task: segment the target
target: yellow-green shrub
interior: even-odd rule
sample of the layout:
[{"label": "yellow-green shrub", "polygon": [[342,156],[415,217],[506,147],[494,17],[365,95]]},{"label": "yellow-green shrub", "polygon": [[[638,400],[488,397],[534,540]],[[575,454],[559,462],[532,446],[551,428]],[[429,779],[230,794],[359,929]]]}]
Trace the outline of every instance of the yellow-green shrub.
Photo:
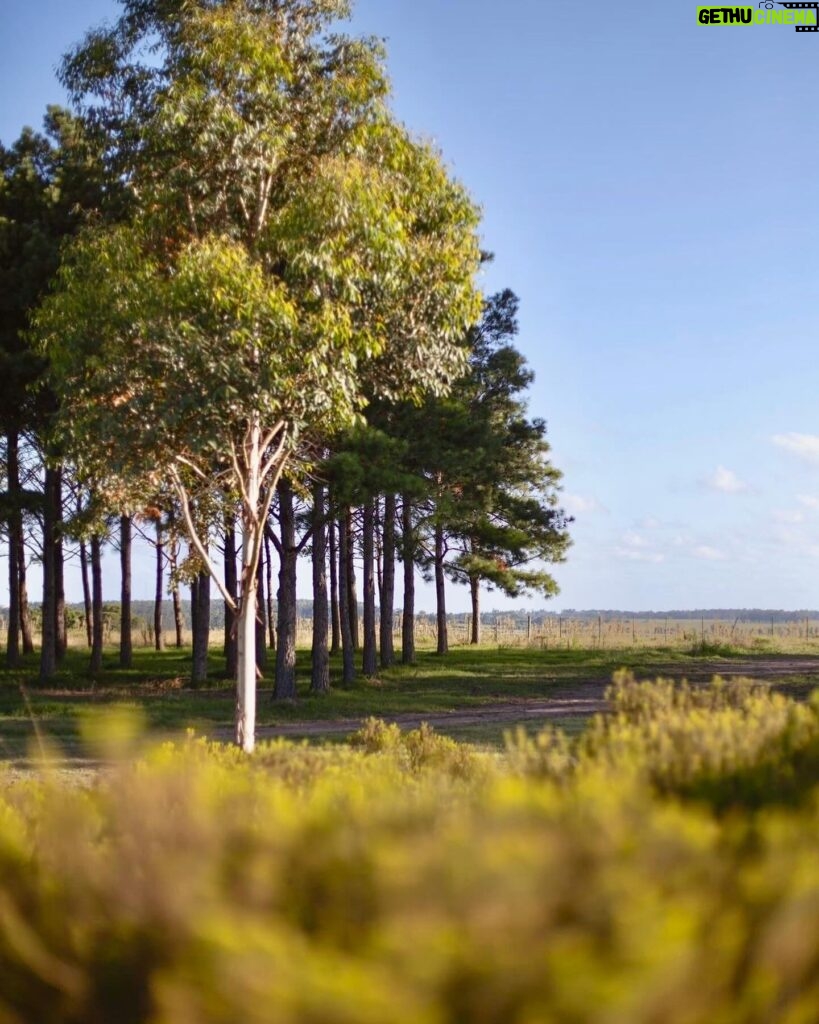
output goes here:
[{"label": "yellow-green shrub", "polygon": [[[413,738],[370,722],[354,748],[269,745],[251,760],[199,741],[159,748],[136,764],[120,763],[88,790],[67,787],[54,778],[0,786],[0,1022],[133,1024],[425,1022],[645,1024],[811,1024],[819,1018],[819,809],[805,775],[802,799],[780,807],[715,816],[706,805],[667,798],[703,775],[700,767],[685,776],[678,762],[698,749],[681,718],[741,714],[753,727],[761,694],[723,687],[682,696],[621,681],[616,715],[593,726],[587,740],[561,747],[553,738],[513,751],[507,766],[420,729]],[[709,734],[708,779],[736,765],[727,755],[738,735],[732,723]],[[682,738],[674,760],[653,733],[658,721],[677,727]],[[786,701],[771,741],[785,764]]]}]

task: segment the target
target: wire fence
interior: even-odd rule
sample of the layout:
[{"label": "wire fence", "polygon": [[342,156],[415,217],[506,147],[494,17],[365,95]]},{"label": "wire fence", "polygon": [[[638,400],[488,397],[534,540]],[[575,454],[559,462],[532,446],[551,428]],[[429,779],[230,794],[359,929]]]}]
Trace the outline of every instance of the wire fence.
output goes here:
[{"label": "wire fence", "polygon": [[[539,616],[489,613],[481,619],[480,636],[482,645],[501,647],[530,647],[545,650],[573,649],[612,650],[642,647],[680,649],[729,647],[738,649],[791,651],[819,649],[819,617],[781,620],[699,618],[599,616]],[[469,646],[472,633],[471,615],[451,615],[446,623],[449,647]],[[420,613],[415,620],[415,643],[422,648],[437,645],[437,623],[434,615]],[[154,647],[153,625],[141,619],[134,623],[133,642],[136,647]],[[298,647],[309,647],[312,642],[312,617],[300,613],[297,619],[296,639]],[[106,620],[104,641],[107,646],[119,643],[119,631],[114,621]],[[69,645],[79,647],[86,643],[85,629],[71,629],[69,633]],[[399,611],[395,616],[393,635],[396,648],[401,647],[402,619]],[[220,624],[211,626],[211,646],[217,646],[222,641],[222,628]],[[175,631],[165,628],[163,636],[166,647],[175,644]],[[0,618],[0,644],[5,644],[7,623]],[[183,643],[191,643],[190,629],[184,629]],[[380,632],[380,623],[376,619],[376,630]]]}]

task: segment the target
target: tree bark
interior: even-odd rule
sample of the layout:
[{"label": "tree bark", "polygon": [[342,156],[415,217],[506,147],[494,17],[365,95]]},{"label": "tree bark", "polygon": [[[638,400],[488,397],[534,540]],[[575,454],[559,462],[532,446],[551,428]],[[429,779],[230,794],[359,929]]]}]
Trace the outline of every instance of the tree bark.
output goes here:
[{"label": "tree bark", "polygon": [[55,470],[54,499],[54,602],[56,658],[58,664],[64,660],[68,645],[64,573],[63,518],[62,487],[63,471],[59,465]]},{"label": "tree bark", "polygon": [[394,494],[386,494],[384,501],[383,536],[382,549],[383,563],[380,608],[380,662],[382,667],[387,668],[394,664],[395,657],[393,641],[394,615],[396,524],[396,498]]},{"label": "tree bark", "polygon": [[353,524],[352,511],[348,509],[345,516],[346,544],[349,620],[353,646],[354,651],[358,651],[360,646],[359,632],[358,601],[354,561],[355,547],[353,532]]},{"label": "tree bark", "polygon": [[331,654],[337,654],[341,648],[341,630],[339,608],[338,556],[336,539],[337,535],[337,524],[331,518],[328,531],[329,538],[330,588]]},{"label": "tree bark", "polygon": [[297,616],[296,595],[296,573],[297,551],[296,547],[294,501],[292,486],[288,480],[283,478],[278,484],[279,511],[281,538],[279,584],[277,596],[277,637],[274,700],[296,699],[296,620]]},{"label": "tree bark", "polygon": [[7,482],[9,505],[8,532],[9,538],[9,618],[6,657],[6,665],[11,668],[20,664],[20,635],[21,631],[20,600],[20,569],[19,556],[21,546],[18,539],[23,535],[19,467],[19,433],[15,430],[9,430],[7,437]]},{"label": "tree bark", "polygon": [[[224,572],[225,588],[232,599],[238,604],[238,578],[236,560],[236,539],[235,526],[231,518],[226,522],[224,541]],[[224,632],[224,651],[227,677],[235,680],[237,676],[238,662],[238,623],[234,610],[226,600],[224,606],[225,623]]]},{"label": "tree bark", "polygon": [[344,685],[352,685],[355,680],[355,655],[350,614],[350,589],[347,575],[350,563],[348,556],[349,534],[347,527],[347,515],[339,523],[339,604],[343,670],[342,679]]},{"label": "tree bark", "polygon": [[128,669],[132,667],[133,655],[132,632],[131,600],[132,594],[132,566],[131,561],[132,539],[132,522],[130,517],[123,514],[120,518],[120,560],[121,582],[120,621],[120,639],[119,664],[121,668]]},{"label": "tree bark", "polygon": [[267,632],[265,575],[264,555],[261,551],[257,569],[256,614],[256,664],[262,674],[267,666]]},{"label": "tree bark", "polygon": [[437,630],[437,654],[444,654],[448,652],[448,640],[444,564],[445,553],[443,525],[436,522],[435,531],[435,579]]},{"label": "tree bark", "polygon": [[209,640],[210,630],[210,575],[206,572],[200,572],[197,577],[194,597],[194,588],[192,588],[192,616],[194,628],[193,639],[192,686],[196,687],[207,682]]},{"label": "tree bark", "polygon": [[325,522],[325,487],[317,482],[313,489],[313,534],[312,557],[313,613],[311,668],[311,693],[326,693],[330,688],[328,637],[328,603],[326,562],[327,558],[327,530]]},{"label": "tree bark", "polygon": [[41,681],[49,680],[54,676],[57,666],[56,610],[57,606],[55,563],[56,533],[56,518],[55,513],[57,480],[56,471],[51,467],[47,467],[45,473],[43,511],[43,587],[40,674]]},{"label": "tree bark", "polygon": [[470,575],[470,586],[472,615],[470,643],[474,646],[481,643],[480,597],[480,580],[476,575]]},{"label": "tree bark", "polygon": [[22,646],[24,655],[32,655],[35,650],[31,617],[28,599],[26,573],[25,546],[23,532],[21,531],[18,538],[19,593],[20,623],[22,639]]},{"label": "tree bark", "polygon": [[94,534],[91,538],[91,567],[92,589],[92,643],[90,663],[90,674],[95,675],[100,674],[102,667],[103,639],[103,619],[102,608],[103,602],[101,552],[102,543],[99,534]]},{"label": "tree bark", "polygon": [[402,512],[403,582],[402,652],[402,664],[415,664],[415,551],[411,505],[406,495],[403,497]]},{"label": "tree bark", "polygon": [[164,546],[161,519],[157,518],[155,523],[156,537],[156,563],[155,586],[154,619],[154,644],[156,652],[164,650],[163,608],[164,588]]},{"label": "tree bark", "polygon": [[80,541],[79,550],[81,575],[87,644],[90,650],[93,642],[92,633],[92,608],[90,584],[89,580],[88,553],[87,547],[84,541]]},{"label": "tree bark", "polygon": [[170,564],[173,586],[171,591],[175,626],[175,645],[178,650],[183,647],[184,635],[184,626],[179,588],[176,578],[176,573],[178,565],[178,554],[179,542],[177,537],[172,533],[170,547]]},{"label": "tree bark", "polygon": [[374,546],[375,538],[374,505],[372,498],[368,498],[363,505],[363,644],[362,670],[365,677],[373,677],[377,670],[376,630],[375,613],[375,585]]},{"label": "tree bark", "polygon": [[270,538],[266,528],[264,538],[264,545],[266,572],[266,583],[267,587],[266,594],[268,636],[267,645],[272,652],[276,650],[276,619],[273,596],[273,576]]}]

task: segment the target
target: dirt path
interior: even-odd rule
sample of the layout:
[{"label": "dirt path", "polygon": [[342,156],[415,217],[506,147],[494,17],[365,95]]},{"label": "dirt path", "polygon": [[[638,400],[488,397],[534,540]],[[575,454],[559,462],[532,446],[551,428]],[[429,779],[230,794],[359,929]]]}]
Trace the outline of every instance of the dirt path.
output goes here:
[{"label": "dirt path", "polygon": [[[609,680],[590,680],[582,682],[555,683],[556,695],[552,698],[522,698],[453,709],[445,712],[405,713],[379,715],[377,708],[373,710],[373,715],[408,730],[426,723],[438,730],[476,726],[510,726],[529,723],[536,725],[554,719],[588,716],[606,710],[605,693]],[[635,674],[640,678],[655,678],[659,676],[698,683],[709,682],[716,674],[726,678],[748,677],[773,684],[780,682],[784,684],[795,677],[815,676],[819,687],[819,657],[784,656],[726,662],[722,660],[708,661],[685,667],[672,663]],[[282,722],[277,725],[257,727],[257,736],[260,740],[277,738],[351,734],[362,726],[365,718],[346,718],[326,721],[307,720]],[[213,731],[214,738],[229,739],[233,732],[225,727]]]}]

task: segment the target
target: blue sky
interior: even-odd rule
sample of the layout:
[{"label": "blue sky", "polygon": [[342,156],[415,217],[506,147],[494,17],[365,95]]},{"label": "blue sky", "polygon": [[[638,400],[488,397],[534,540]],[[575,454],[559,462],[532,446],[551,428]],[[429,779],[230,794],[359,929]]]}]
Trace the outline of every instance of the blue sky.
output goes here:
[{"label": "blue sky", "polygon": [[[536,372],[530,411],[547,419],[556,463],[565,473],[565,504],[577,517],[568,562],[555,570],[562,592],[553,607],[679,608],[701,606],[819,607],[819,416],[817,412],[819,308],[812,300],[818,284],[819,141],[813,108],[819,85],[819,35],[781,26],[738,28],[698,26],[695,2],[556,4],[522,0],[359,0],[354,27],[387,38],[396,112],[414,129],[435,140],[452,168],[484,208],[484,245],[497,255],[483,282],[487,292],[509,285],[521,296],[521,346]],[[117,11],[110,0],[5,0],[0,41],[0,139],[9,143],[24,123],[39,123],[45,105],[61,96],[52,73],[62,51],[89,25]],[[136,575],[145,597],[151,592],[148,566]],[[450,605],[466,609],[467,594],[452,588]],[[485,607],[509,605],[496,595],[487,595]]]}]

